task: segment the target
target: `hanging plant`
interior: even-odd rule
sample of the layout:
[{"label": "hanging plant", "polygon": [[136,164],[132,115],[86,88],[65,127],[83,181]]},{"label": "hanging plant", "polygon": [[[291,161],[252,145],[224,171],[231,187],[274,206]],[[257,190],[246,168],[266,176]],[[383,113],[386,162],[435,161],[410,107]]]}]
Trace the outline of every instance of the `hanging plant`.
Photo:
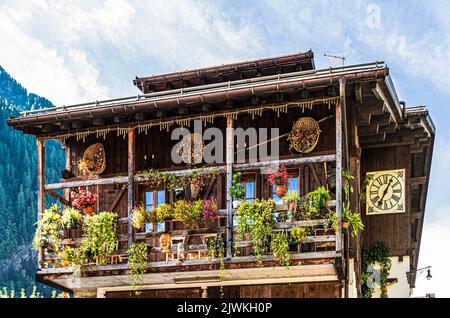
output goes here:
[{"label": "hanging plant", "polygon": [[344,187],[343,185],[344,193],[344,198],[342,206],[342,222],[343,228],[346,228],[346,224],[348,224],[348,227],[352,236],[356,236],[359,230],[364,230],[364,225],[360,216],[358,213],[353,213],[350,208],[350,194],[354,191],[350,181],[354,180],[354,176],[348,171],[346,170],[341,174],[345,180]]},{"label": "hanging plant", "polygon": [[256,255],[260,266],[262,265],[262,261],[261,261],[264,248],[268,242],[272,232],[272,227],[275,222],[273,213],[276,212],[274,201],[272,199],[266,200],[256,200],[252,202],[243,202],[239,207],[237,213],[237,232],[238,236],[244,236],[245,240],[249,240],[251,235],[252,244],[252,248]]},{"label": "hanging plant", "polygon": [[305,228],[301,226],[293,226],[291,230],[291,236],[293,240],[293,242],[297,245],[302,243],[307,235],[307,232]]},{"label": "hanging plant", "polygon": [[55,204],[50,207],[50,208],[45,210],[40,219],[37,223],[37,227],[34,238],[33,243],[34,248],[38,250],[41,248],[46,248],[50,251],[55,251],[56,253],[59,249],[59,242],[62,238],[61,230],[64,230],[61,221],[61,213],[58,206]]},{"label": "hanging plant", "polygon": [[245,197],[245,192],[244,188],[241,183],[241,174],[242,173],[238,172],[232,175],[232,185],[230,189],[230,194],[233,199],[233,208],[236,209],[238,208],[240,203]]},{"label": "hanging plant", "polygon": [[166,181],[168,177],[168,176],[164,174],[157,170],[151,169],[144,171],[137,174],[137,176],[144,177],[146,180],[146,184],[153,188],[157,188],[163,186]]},{"label": "hanging plant", "polygon": [[[222,280],[224,276],[225,272],[225,263],[224,259],[225,251],[225,243],[223,238],[221,237],[207,237],[206,239],[207,251],[207,258],[210,263],[212,259],[217,259],[219,260],[220,270],[220,279]],[[224,297],[223,287],[221,284],[220,288],[221,298]],[[212,269],[212,266],[210,266],[210,269]]]},{"label": "hanging plant", "polygon": [[288,267],[290,263],[291,256],[289,252],[289,243],[287,235],[283,232],[278,232],[273,235],[272,238],[270,246],[272,252],[276,262],[278,265]]},{"label": "hanging plant", "polygon": [[324,225],[324,229],[326,230],[330,228],[333,229],[337,234],[339,231],[339,218],[336,212],[330,210],[326,217]]},{"label": "hanging plant", "polygon": [[380,282],[381,296],[386,298],[387,294],[387,281],[391,267],[390,251],[385,244],[381,242],[377,242],[369,249],[364,249],[362,253],[362,266],[361,283],[362,293],[364,298],[371,298],[373,294],[375,286],[374,277],[377,277],[374,274],[374,266],[377,262],[380,267]]},{"label": "hanging plant", "polygon": [[132,288],[137,296],[140,292],[136,290],[138,285],[142,285],[146,273],[148,249],[146,244],[143,242],[139,243],[133,243],[128,251],[128,262],[130,270],[130,279]]}]

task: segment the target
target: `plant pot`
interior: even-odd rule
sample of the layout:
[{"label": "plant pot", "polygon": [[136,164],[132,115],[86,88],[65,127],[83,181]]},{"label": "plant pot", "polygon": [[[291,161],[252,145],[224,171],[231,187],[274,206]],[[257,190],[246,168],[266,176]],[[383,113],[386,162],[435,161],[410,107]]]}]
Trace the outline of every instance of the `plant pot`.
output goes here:
[{"label": "plant pot", "polygon": [[291,201],[293,202],[290,202],[289,206],[289,210],[292,212],[295,212],[297,210],[298,204],[296,201]]},{"label": "plant pot", "polygon": [[70,230],[74,230],[78,228],[78,222],[76,220],[72,220],[71,219],[70,224],[68,229]]},{"label": "plant pot", "polygon": [[287,191],[287,187],[285,186],[276,186],[276,193],[279,198],[285,197],[283,196],[285,195]]},{"label": "plant pot", "polygon": [[328,176],[326,181],[328,186],[328,188],[331,193],[335,193],[336,191],[336,175],[334,174],[332,174]]},{"label": "plant pot", "polygon": [[195,184],[190,184],[190,187],[191,199],[194,200],[197,198],[201,190],[201,187]]},{"label": "plant pot", "polygon": [[183,189],[179,188],[180,189],[175,189],[175,198],[177,201],[180,200],[184,199],[185,195],[185,193]]},{"label": "plant pot", "polygon": [[342,221],[341,225],[342,223],[342,228],[344,229],[348,229],[349,225],[349,224],[348,220],[342,220]]},{"label": "plant pot", "polygon": [[239,200],[234,200],[236,201],[232,201],[232,208],[234,209],[238,209],[241,203],[241,201]]},{"label": "plant pot", "polygon": [[92,215],[94,213],[94,209],[93,206],[87,206],[83,208],[83,211],[85,215]]}]

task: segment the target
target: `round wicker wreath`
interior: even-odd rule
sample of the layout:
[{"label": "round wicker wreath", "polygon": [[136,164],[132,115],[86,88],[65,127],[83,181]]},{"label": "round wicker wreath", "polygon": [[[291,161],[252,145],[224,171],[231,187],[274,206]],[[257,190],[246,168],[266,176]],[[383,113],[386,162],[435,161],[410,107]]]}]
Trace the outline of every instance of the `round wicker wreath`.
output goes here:
[{"label": "round wicker wreath", "polygon": [[[202,135],[198,133],[192,133],[191,135],[185,136],[179,145],[176,151],[178,155],[182,158],[183,162],[194,165],[202,162],[204,153],[204,145]],[[188,154],[186,150],[190,148],[190,154]]]},{"label": "round wicker wreath", "polygon": [[100,143],[96,143],[89,146],[84,152],[82,160],[80,161],[79,168],[89,173],[94,175],[98,175],[104,172],[106,168],[106,164],[105,151],[103,145]]},{"label": "round wicker wreath", "polygon": [[290,150],[292,148],[301,153],[308,153],[314,150],[318,142],[320,134],[320,129],[319,125],[316,120],[310,117],[303,117],[298,120],[294,123],[293,127],[288,137],[288,141],[290,142]]}]

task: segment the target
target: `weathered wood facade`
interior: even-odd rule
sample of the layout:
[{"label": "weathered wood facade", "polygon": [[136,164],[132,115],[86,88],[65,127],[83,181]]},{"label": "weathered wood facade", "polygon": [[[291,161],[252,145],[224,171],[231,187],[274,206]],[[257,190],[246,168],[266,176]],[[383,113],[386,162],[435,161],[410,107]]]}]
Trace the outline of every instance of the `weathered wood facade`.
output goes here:
[{"label": "weathered wood facade", "polygon": [[[407,109],[398,99],[384,63],[380,62],[315,71],[312,51],[275,58],[136,79],[135,84],[145,94],[136,97],[33,111],[9,120],[8,125],[38,137],[39,216],[45,208],[45,193],[58,197],[54,191],[83,186],[100,195],[95,211],[112,211],[119,215],[117,258],[110,265],[95,266],[81,278],[81,285],[69,284],[71,268],[48,266],[55,257],[40,252],[38,278],[42,282],[81,295],[105,297],[123,297],[128,295],[126,252],[133,242],[145,241],[149,247],[147,275],[144,280],[142,297],[218,297],[218,286],[224,286],[225,297],[347,297],[350,287],[348,259],[354,259],[357,284],[360,277],[361,250],[379,241],[385,242],[395,256],[411,256],[411,271],[417,267],[420,240],[434,137],[434,128],[425,107]],[[342,211],[342,171],[347,168],[356,177],[353,186],[355,190],[350,199],[352,210],[362,215],[366,229],[354,239],[338,233],[319,231],[324,220],[300,221],[297,224],[314,227],[314,231],[291,257],[291,271],[281,268],[268,280],[258,273],[256,257],[251,254],[251,242],[242,242],[233,235],[233,212],[229,191],[233,171],[242,171],[243,179],[255,182],[255,198],[271,198],[273,194],[266,175],[258,169],[271,163],[260,157],[257,163],[236,163],[236,148],[227,128],[279,128],[279,160],[286,165],[290,174],[298,178],[298,190],[302,196],[321,186],[328,186],[327,179],[334,174],[337,188],[328,206],[340,216]],[[205,225],[193,230],[176,221],[166,221],[166,229],[173,235],[186,235],[187,259],[179,261],[162,252],[158,242],[161,234],[136,232],[131,225],[131,208],[144,201],[144,193],[149,190],[148,180],[138,173],[149,169],[182,174],[193,168],[185,164],[174,164],[169,154],[178,140],[171,140],[171,130],[195,119],[204,120],[204,129],[211,127],[219,128],[224,138],[224,157],[221,164],[199,164],[196,169],[220,168],[222,173],[199,194],[201,198],[216,197],[222,216],[212,230]],[[359,201],[366,172],[390,169],[406,169],[406,213],[366,216],[364,205]],[[66,150],[66,167],[75,176],[55,184],[44,184],[44,142],[51,138],[60,139]],[[319,122],[321,132],[318,144],[311,153],[303,154],[291,150],[286,135],[300,117],[311,117]],[[207,261],[201,252],[205,249],[202,235],[215,232],[227,241],[225,267],[231,274],[217,282],[219,263]],[[87,147],[99,141],[105,147],[106,169],[100,176],[92,177],[79,170],[78,163]],[[65,244],[77,244],[81,236],[81,230],[68,230]],[[275,265],[269,250],[262,260],[266,268]],[[166,189],[164,202],[174,203],[174,192]],[[241,247],[239,257],[233,256],[231,251],[234,244]],[[274,226],[279,230],[293,225],[281,222]],[[189,286],[178,283],[179,279],[191,279]],[[66,191],[65,198],[59,197],[64,204],[71,199]],[[239,272],[249,271],[250,276],[245,280]],[[211,277],[199,277],[208,270]],[[282,212],[286,206],[277,206]]]}]

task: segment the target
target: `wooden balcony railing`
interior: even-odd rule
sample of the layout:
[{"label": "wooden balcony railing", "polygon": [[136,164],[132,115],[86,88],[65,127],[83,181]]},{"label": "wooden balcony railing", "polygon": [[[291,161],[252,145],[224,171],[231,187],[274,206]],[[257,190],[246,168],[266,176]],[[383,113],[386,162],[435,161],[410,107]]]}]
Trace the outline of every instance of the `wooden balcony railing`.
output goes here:
[{"label": "wooden balcony railing", "polygon": [[[165,222],[166,232],[136,232],[134,238],[134,242],[146,242],[148,247],[148,269],[152,271],[182,270],[194,270],[214,266],[222,261],[226,267],[242,267],[273,266],[275,260],[270,249],[270,243],[265,248],[263,254],[259,259],[252,252],[252,241],[236,236],[236,226],[233,230],[233,243],[234,251],[240,250],[231,257],[225,257],[221,260],[209,258],[206,238],[210,236],[221,237],[226,241],[227,223],[226,210],[220,210],[221,216],[210,223],[200,224],[198,228],[182,228],[181,220],[170,220]],[[339,256],[336,250],[336,234],[334,230],[323,226],[328,222],[324,219],[314,219],[283,222],[278,222],[273,225],[273,232],[290,231],[294,225],[306,228],[310,234],[305,237],[300,244],[290,244],[290,260],[292,264],[315,263],[320,262],[331,262]],[[106,257],[108,265],[101,265],[100,259],[94,259],[84,264],[92,272],[106,270],[128,270],[128,257],[127,250],[118,248],[112,255]],[[46,250],[43,255],[45,267],[40,270],[41,273],[70,273],[73,269],[62,261],[58,255]],[[169,251],[163,251],[159,244],[159,239],[164,234],[169,234],[173,240],[177,240],[182,243],[183,252],[180,256],[179,245],[173,243]],[[65,238],[60,243],[61,247],[67,246],[76,247],[82,242],[83,238]],[[128,234],[121,234],[116,237],[119,244],[127,242]],[[276,213],[286,213],[288,208],[284,205],[276,205]],[[327,206],[332,210],[336,201],[327,201]],[[66,236],[70,231],[65,231]]]}]

